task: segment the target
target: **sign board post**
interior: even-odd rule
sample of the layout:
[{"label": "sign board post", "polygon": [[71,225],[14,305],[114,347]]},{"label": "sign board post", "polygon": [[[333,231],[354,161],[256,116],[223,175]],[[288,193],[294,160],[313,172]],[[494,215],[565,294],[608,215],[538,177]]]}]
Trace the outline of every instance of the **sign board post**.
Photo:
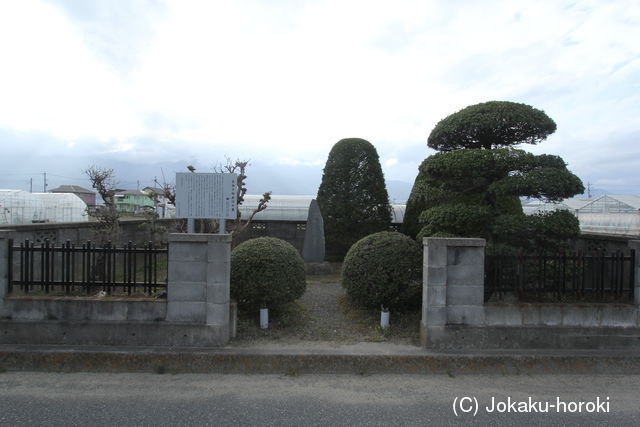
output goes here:
[{"label": "sign board post", "polygon": [[225,234],[225,219],[236,219],[237,209],[237,175],[233,173],[176,173],[176,218],[188,218],[188,232],[193,232],[193,220],[199,218],[218,219],[220,224],[219,234]]}]

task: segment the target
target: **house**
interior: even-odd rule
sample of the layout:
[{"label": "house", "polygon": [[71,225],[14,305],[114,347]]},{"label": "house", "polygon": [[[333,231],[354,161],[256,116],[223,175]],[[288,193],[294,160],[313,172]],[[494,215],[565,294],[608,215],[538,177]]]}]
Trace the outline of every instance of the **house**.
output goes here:
[{"label": "house", "polygon": [[84,201],[87,207],[92,207],[96,205],[96,192],[87,189],[76,185],[62,185],[49,191],[51,193],[69,193],[74,194]]},{"label": "house", "polygon": [[168,218],[173,217],[175,211],[175,207],[169,204],[164,191],[162,188],[154,187],[145,187],[142,191],[148,195],[155,204],[155,210],[159,218]]},{"label": "house", "polygon": [[146,209],[154,210],[154,199],[147,193],[140,190],[117,190],[114,196],[114,200],[117,211],[122,213],[131,214],[131,215],[143,212]]}]

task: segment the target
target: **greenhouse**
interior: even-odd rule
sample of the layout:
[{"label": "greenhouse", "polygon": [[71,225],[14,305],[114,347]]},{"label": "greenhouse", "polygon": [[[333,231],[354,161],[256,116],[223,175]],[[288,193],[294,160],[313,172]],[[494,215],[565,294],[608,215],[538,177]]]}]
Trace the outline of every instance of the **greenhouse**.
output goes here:
[{"label": "greenhouse", "polygon": [[551,202],[535,199],[527,200],[523,200],[522,203],[523,212],[528,215],[538,213],[548,212],[558,210],[568,210],[575,214],[581,208],[592,201],[594,199],[569,198],[564,200],[561,202]]},{"label": "greenhouse", "polygon": [[580,222],[580,227],[583,232],[624,235],[640,236],[640,196],[632,195],[606,195],[595,199],[586,204],[577,210],[577,215]]},{"label": "greenhouse", "polygon": [[0,224],[21,224],[44,221],[44,207],[42,201],[32,193],[20,190],[0,190]]},{"label": "greenhouse", "polygon": [[87,221],[86,205],[80,198],[73,194],[63,193],[31,193],[20,190],[0,190],[0,224],[25,224],[37,222],[72,222]]},{"label": "greenhouse", "polygon": [[525,214],[533,214],[559,210],[568,210],[576,215],[580,223],[580,228],[582,232],[601,234],[624,235],[640,236],[640,195],[605,195],[600,197],[591,199],[573,198],[566,199],[558,203],[553,203],[536,200],[530,201],[523,201],[523,210]]},{"label": "greenhouse", "polygon": [[33,193],[42,203],[44,210],[44,220],[52,222],[80,222],[88,220],[87,210],[87,206],[77,195],[69,193]]},{"label": "greenhouse", "polygon": [[[271,221],[281,220],[284,221],[306,221],[311,200],[315,199],[315,196],[305,195],[271,195],[271,199],[266,210],[258,213],[254,216],[254,220]],[[244,203],[239,207],[243,220],[247,220],[253,211],[258,205],[261,195],[245,195]],[[405,205],[392,205],[392,223],[401,223],[404,217]]]},{"label": "greenhouse", "polygon": [[[254,217],[255,220],[265,220],[302,221],[306,221],[309,207],[313,196],[279,195],[271,195],[271,200],[268,202],[267,209],[258,213]],[[239,207],[242,219],[247,220],[253,211],[257,208],[259,201],[262,197],[261,195],[245,195],[243,204]]]}]

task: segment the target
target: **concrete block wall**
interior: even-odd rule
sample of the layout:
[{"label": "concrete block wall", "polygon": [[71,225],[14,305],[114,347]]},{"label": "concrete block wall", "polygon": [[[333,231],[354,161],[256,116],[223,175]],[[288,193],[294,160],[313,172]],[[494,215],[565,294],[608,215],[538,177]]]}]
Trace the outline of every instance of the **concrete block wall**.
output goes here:
[{"label": "concrete block wall", "polygon": [[224,346],[229,339],[230,267],[231,235],[205,234],[169,234],[168,296],[166,300],[149,298],[102,298],[7,296],[9,231],[0,231],[0,343],[18,344],[155,345]]},{"label": "concrete block wall", "polygon": [[424,238],[423,243],[424,250],[423,275],[423,299],[421,329],[421,339],[424,345],[428,345],[431,339],[444,334],[447,325],[457,324],[464,325],[479,325],[484,323],[484,255],[485,243],[484,239],[466,238]]},{"label": "concrete block wall", "polygon": [[217,326],[228,331],[230,292],[230,258],[231,236],[216,234],[170,234],[168,238],[169,242],[169,265],[167,309],[167,321],[202,323],[212,326]]},{"label": "concrete block wall", "polygon": [[635,300],[633,304],[528,304],[484,303],[484,257],[485,241],[480,239],[440,238],[425,238],[423,242],[424,250],[423,281],[423,301],[421,327],[421,340],[423,345],[432,348],[585,348],[640,347],[640,241],[630,241],[628,246],[636,251],[635,266]]}]

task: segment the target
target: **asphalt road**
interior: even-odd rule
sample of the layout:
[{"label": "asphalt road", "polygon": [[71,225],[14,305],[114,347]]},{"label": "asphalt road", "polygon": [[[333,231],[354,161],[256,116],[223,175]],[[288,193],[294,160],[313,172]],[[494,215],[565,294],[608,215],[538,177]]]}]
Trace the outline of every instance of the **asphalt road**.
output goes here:
[{"label": "asphalt road", "polygon": [[[452,377],[445,375],[313,375],[291,376],[266,375],[168,374],[122,374],[6,372],[0,375],[0,425],[126,426],[135,425],[163,426],[200,425],[404,425],[456,425],[460,424],[507,425],[640,425],[640,376],[582,375],[464,375]],[[545,409],[545,404],[560,405],[560,412],[551,406],[548,413],[521,413],[512,411],[520,409]],[[497,408],[507,411],[511,402],[511,412],[488,412],[495,403]],[[575,412],[582,401],[582,412]],[[474,417],[476,399],[478,412]]]}]

